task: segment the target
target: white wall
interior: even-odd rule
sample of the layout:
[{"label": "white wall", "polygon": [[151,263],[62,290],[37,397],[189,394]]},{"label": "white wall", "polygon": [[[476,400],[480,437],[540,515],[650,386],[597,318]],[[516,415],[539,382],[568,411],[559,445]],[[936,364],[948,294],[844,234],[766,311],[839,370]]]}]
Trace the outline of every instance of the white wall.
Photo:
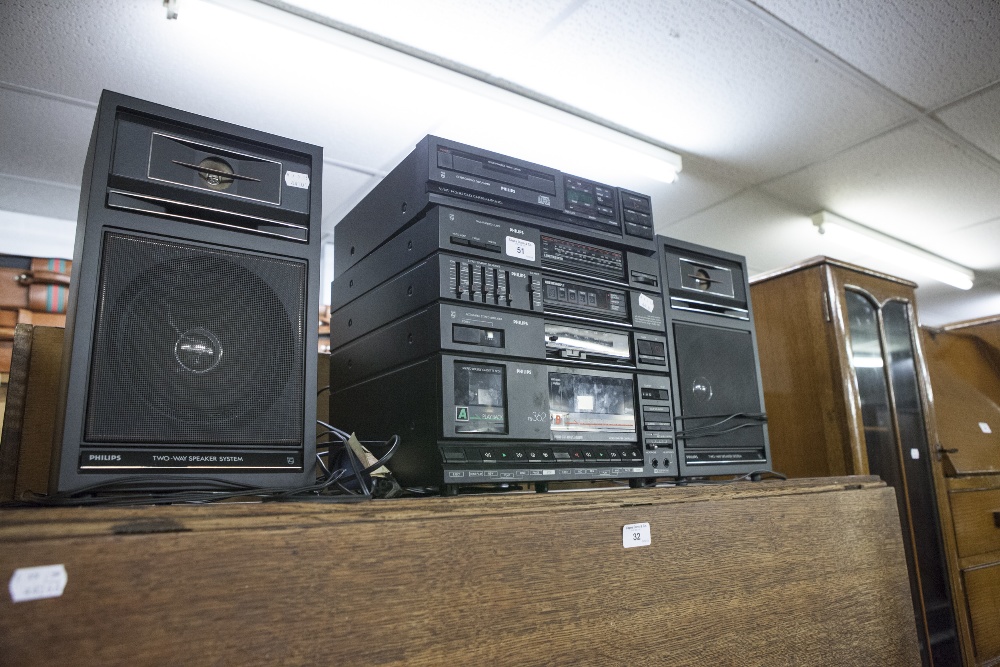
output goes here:
[{"label": "white wall", "polygon": [[0,254],[72,259],[74,246],[76,223],[71,221],[0,210]]}]

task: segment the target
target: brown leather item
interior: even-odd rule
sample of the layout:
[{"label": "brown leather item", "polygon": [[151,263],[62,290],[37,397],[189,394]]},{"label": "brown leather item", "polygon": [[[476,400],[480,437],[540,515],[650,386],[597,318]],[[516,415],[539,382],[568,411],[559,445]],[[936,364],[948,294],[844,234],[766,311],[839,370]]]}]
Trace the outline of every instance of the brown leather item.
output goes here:
[{"label": "brown leather item", "polygon": [[33,258],[29,271],[15,268],[0,267],[0,308],[29,309],[33,311],[53,313],[65,313],[72,261],[57,259]]}]

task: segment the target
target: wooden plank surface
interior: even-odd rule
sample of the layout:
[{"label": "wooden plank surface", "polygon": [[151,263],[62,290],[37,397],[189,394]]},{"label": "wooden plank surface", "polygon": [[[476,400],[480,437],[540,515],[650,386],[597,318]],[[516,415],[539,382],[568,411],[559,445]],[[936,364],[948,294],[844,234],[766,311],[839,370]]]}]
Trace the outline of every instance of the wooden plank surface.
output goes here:
[{"label": "wooden plank surface", "polygon": [[[0,603],[0,653],[9,664],[414,664],[911,665],[920,663],[894,495],[872,477],[837,480],[536,495],[442,498],[330,506],[298,504],[124,509],[9,510],[0,512],[0,573],[9,579],[15,568],[63,563],[70,577],[63,597],[15,604],[5,595]],[[650,522],[652,545],[628,550],[621,545],[624,524]]]},{"label": "wooden plank surface", "polygon": [[994,664],[1000,661],[1000,622],[996,619],[1000,618],[1000,562],[987,566],[964,571],[964,575],[968,598],[969,609],[972,622],[977,664]]},{"label": "wooden plank surface", "polygon": [[952,492],[950,496],[959,556],[963,558],[989,552],[1000,552],[1000,529],[995,522],[993,513],[1000,510],[1000,488],[986,490],[963,492]]}]

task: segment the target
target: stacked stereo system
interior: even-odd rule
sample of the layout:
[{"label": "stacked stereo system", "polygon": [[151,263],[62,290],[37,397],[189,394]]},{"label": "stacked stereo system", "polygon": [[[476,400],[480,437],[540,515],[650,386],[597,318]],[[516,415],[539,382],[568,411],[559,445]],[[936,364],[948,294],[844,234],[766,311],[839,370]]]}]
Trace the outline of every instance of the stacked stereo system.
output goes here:
[{"label": "stacked stereo system", "polygon": [[740,473],[768,468],[769,454],[745,268],[742,258],[654,236],[650,197],[430,135],[336,226],[331,329],[331,416],[340,426],[374,439],[399,434],[403,442],[389,466],[403,486],[437,486],[451,492],[463,485],[518,482],[544,489],[552,481],[618,479],[641,485],[655,478]]},{"label": "stacked stereo system", "polygon": [[[330,412],[335,424],[368,440],[402,437],[390,467],[403,486],[434,486],[451,493],[466,484],[531,483],[543,491],[549,482],[612,479],[643,485],[657,479],[743,473],[768,468],[769,450],[744,260],[737,256],[655,236],[650,197],[430,135],[335,227]],[[215,487],[221,483],[284,488],[302,487],[314,481],[321,148],[107,92],[101,98],[84,174],[51,488],[63,492],[125,484],[130,489]]]}]

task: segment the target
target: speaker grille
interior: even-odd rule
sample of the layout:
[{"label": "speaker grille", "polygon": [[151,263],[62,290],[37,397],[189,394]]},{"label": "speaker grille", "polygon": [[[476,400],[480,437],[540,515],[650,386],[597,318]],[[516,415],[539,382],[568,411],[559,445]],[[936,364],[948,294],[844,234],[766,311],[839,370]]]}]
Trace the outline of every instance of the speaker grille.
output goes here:
[{"label": "speaker grille", "polygon": [[[680,410],[685,430],[707,427],[724,417],[738,413],[760,413],[762,409],[757,383],[755,356],[752,338],[749,332],[694,324],[674,323],[674,339],[676,347]],[[704,437],[690,440],[687,446],[696,448],[763,447],[763,432],[759,424],[715,437]],[[729,429],[746,421],[737,418],[709,431]]]},{"label": "speaker grille", "polygon": [[304,334],[307,282],[306,263],[111,233],[105,234],[85,429],[87,441],[147,444],[286,445],[301,443],[304,405]]}]

